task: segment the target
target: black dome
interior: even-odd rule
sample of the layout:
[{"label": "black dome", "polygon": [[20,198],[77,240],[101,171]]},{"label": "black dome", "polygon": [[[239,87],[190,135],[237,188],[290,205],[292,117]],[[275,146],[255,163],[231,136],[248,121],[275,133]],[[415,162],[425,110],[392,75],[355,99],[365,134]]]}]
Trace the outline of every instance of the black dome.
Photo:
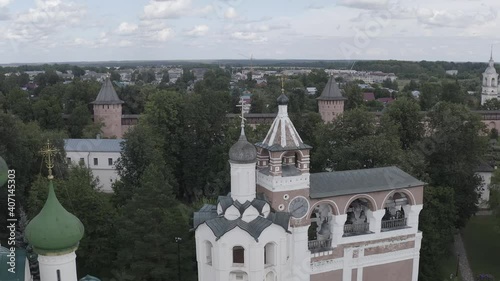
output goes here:
[{"label": "black dome", "polygon": [[255,146],[247,141],[246,137],[243,135],[241,135],[238,141],[230,148],[229,153],[229,158],[231,162],[240,163],[251,163],[256,162],[257,154]]},{"label": "black dome", "polygon": [[287,105],[289,101],[288,97],[284,94],[282,93],[277,99],[278,106],[279,105]]}]

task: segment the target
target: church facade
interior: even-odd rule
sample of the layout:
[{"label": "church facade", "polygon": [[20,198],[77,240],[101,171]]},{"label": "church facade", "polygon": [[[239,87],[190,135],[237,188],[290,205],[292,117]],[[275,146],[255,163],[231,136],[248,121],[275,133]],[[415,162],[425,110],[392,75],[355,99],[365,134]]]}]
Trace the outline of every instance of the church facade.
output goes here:
[{"label": "church facade", "polygon": [[216,205],[204,205],[194,216],[194,224],[199,281],[227,281],[231,280],[274,281],[321,281],[332,280],[355,281],[374,281],[383,280],[418,281],[419,256],[422,234],[418,229],[418,218],[423,206],[423,192],[424,184],[396,167],[321,173],[310,173],[310,146],[303,143],[288,116],[287,109],[288,99],[283,93],[278,99],[279,111],[265,139],[254,145],[247,141],[243,131],[237,143],[232,146],[229,154],[231,169],[231,194],[219,197]]}]

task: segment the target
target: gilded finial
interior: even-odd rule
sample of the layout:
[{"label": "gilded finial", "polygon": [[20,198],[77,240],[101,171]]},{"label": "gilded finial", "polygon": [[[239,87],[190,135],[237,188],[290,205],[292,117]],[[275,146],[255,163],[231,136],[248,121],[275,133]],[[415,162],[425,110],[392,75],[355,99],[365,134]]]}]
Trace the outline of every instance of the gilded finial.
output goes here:
[{"label": "gilded finial", "polygon": [[54,162],[53,159],[56,153],[57,153],[57,149],[56,149],[51,145],[49,140],[47,140],[47,142],[45,146],[40,150],[40,154],[42,154],[46,164],[46,166],[48,170],[48,179],[51,180],[54,178],[52,174],[52,170],[54,166]]},{"label": "gilded finial", "polygon": [[244,135],[244,128],[246,119],[244,118],[245,110],[247,107],[245,100],[244,101],[243,97],[240,97],[239,105],[235,105],[238,107],[241,107],[241,115],[239,116],[241,119],[241,134]]}]

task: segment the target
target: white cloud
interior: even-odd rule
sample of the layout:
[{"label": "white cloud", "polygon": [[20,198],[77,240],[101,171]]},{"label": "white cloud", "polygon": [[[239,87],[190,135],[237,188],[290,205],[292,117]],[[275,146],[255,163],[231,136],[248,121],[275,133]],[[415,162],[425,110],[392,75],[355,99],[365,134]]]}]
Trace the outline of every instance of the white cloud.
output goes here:
[{"label": "white cloud", "polygon": [[190,36],[196,37],[205,35],[208,32],[209,28],[207,25],[197,25],[192,29],[186,32],[187,35]]},{"label": "white cloud", "polygon": [[125,22],[122,22],[117,29],[117,33],[123,35],[129,35],[135,33],[138,29],[138,25]]},{"label": "white cloud", "polygon": [[117,45],[117,46],[122,47],[127,47],[132,45],[132,42],[128,40],[120,40]]},{"label": "white cloud", "polygon": [[487,10],[483,10],[480,12],[466,12],[462,10],[436,10],[426,8],[417,10],[417,18],[419,22],[430,25],[434,26],[447,27],[464,28],[473,25],[481,25],[490,22],[494,21],[497,17],[497,13],[494,9]]},{"label": "white cloud", "polygon": [[159,20],[142,20],[139,25],[137,33],[141,40],[151,42],[164,42],[174,37],[174,32],[172,28],[166,25],[163,21]]},{"label": "white cloud", "polygon": [[158,19],[177,18],[186,12],[191,6],[191,0],[151,0],[144,8],[144,18],[149,19]]},{"label": "white cloud", "polygon": [[231,38],[235,39],[240,40],[255,42],[265,42],[267,41],[267,37],[261,36],[254,32],[245,32],[237,31],[239,32],[234,32],[231,34]]},{"label": "white cloud", "polygon": [[225,11],[224,16],[226,19],[234,19],[238,17],[238,15],[236,11],[233,7],[230,7]]},{"label": "white cloud", "polygon": [[11,1],[12,0],[0,0],[0,7],[4,7],[8,5]]},{"label": "white cloud", "polygon": [[194,10],[194,15],[201,16],[205,16],[214,12],[215,8],[211,5],[208,5],[200,9],[196,10]]},{"label": "white cloud", "polygon": [[17,41],[35,41],[41,45],[49,41],[49,35],[58,35],[59,31],[77,26],[86,15],[86,6],[77,5],[73,2],[64,2],[60,0],[35,0],[35,8],[31,8],[25,12],[19,13],[10,24],[4,34],[4,38]]},{"label": "white cloud", "polygon": [[159,41],[164,42],[173,37],[173,33],[171,28],[165,28],[163,29],[158,31],[157,34],[156,40]]},{"label": "white cloud", "polygon": [[368,10],[377,10],[387,8],[388,4],[388,0],[339,0],[338,5],[352,8]]}]

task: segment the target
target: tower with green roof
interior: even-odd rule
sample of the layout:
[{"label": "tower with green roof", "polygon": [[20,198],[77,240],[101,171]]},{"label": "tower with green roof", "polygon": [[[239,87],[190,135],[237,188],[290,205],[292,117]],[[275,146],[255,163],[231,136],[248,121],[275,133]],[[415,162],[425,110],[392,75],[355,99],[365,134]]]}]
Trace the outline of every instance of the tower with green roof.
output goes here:
[{"label": "tower with green roof", "polygon": [[56,151],[48,142],[45,148],[41,152],[45,157],[49,173],[49,188],[47,200],[39,214],[32,219],[26,228],[26,236],[29,242],[38,256],[40,275],[41,281],[77,281],[76,262],[76,256],[75,252],[84,233],[84,227],[80,220],[75,216],[67,211],[59,202],[54,191],[53,177],[52,174],[53,163],[52,159]]}]

